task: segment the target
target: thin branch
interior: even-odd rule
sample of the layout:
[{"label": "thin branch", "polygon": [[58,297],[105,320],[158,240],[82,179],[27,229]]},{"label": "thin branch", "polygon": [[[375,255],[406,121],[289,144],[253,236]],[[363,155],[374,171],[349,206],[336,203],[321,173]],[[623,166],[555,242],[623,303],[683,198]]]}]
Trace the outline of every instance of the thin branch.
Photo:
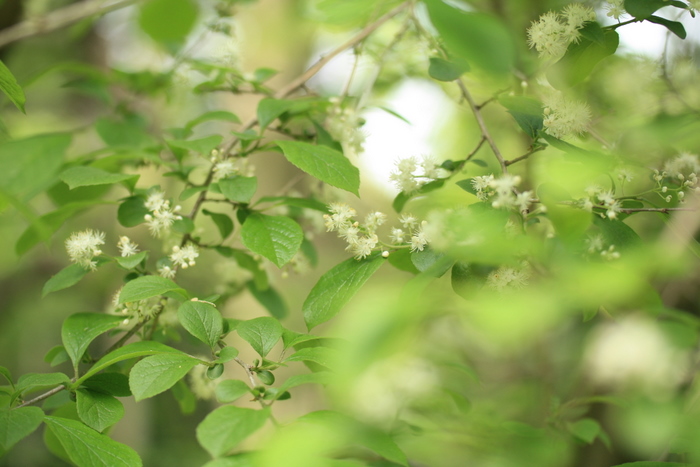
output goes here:
[{"label": "thin branch", "polygon": [[255,381],[253,372],[251,371],[250,366],[238,357],[233,358],[239,365],[243,367],[250,381],[253,388],[255,388],[257,385]]},{"label": "thin branch", "polygon": [[504,174],[508,172],[506,162],[491,135],[486,125],[478,105],[476,103],[461,79],[457,79],[456,81],[464,98],[467,102],[478,123],[482,136],[486,139],[501,167],[501,169]]},{"label": "thin branch", "polygon": [[538,147],[530,150],[530,151],[523,155],[514,159],[505,161],[505,165],[509,166],[516,163],[526,159],[530,157],[533,154],[539,151],[541,151],[545,149],[545,147]]},{"label": "thin branch", "polygon": [[53,11],[42,17],[29,19],[0,31],[0,47],[30,37],[45,34],[63,28],[87,18],[97,15],[102,15],[121,8],[137,3],[142,0],[120,0],[116,1],[104,0],[86,0]]},{"label": "thin branch", "polygon": [[15,409],[27,406],[41,401],[51,396],[60,392],[67,388],[63,385],[60,385],[40,395],[13,408]]},{"label": "thin branch", "polygon": [[[696,208],[623,208],[619,211],[623,213],[644,212],[651,212],[668,213],[676,211],[689,211],[694,212],[699,210]],[[608,209],[602,206],[595,206],[605,209]]]}]

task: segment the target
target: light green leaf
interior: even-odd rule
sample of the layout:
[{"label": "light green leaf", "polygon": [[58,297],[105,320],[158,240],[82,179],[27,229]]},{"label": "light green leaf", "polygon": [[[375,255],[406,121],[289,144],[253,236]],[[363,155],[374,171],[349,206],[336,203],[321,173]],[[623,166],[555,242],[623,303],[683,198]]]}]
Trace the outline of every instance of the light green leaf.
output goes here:
[{"label": "light green leaf", "polygon": [[248,216],[242,226],[241,237],[243,244],[250,250],[267,258],[279,267],[287,263],[296,253],[299,249],[303,240],[303,232],[298,223],[286,216],[269,216],[255,212]]},{"label": "light green leaf", "polygon": [[269,317],[261,317],[250,320],[241,322],[236,329],[239,335],[251,345],[255,351],[264,358],[275,345],[282,335],[283,329],[281,325],[276,319]]},{"label": "light green leaf", "polygon": [[217,227],[219,231],[222,238],[223,239],[227,238],[234,230],[234,226],[233,222],[229,216],[224,214],[208,211],[210,210],[203,209],[202,211],[204,215],[210,216]]},{"label": "light green leaf", "polygon": [[103,141],[109,146],[118,148],[141,149],[156,145],[156,141],[148,134],[145,122],[141,117],[132,116],[131,118],[120,119],[116,119],[108,117],[98,119],[95,123],[95,130]]},{"label": "light green leaf", "polygon": [[183,44],[196,23],[199,10],[197,2],[190,0],[151,0],[142,4],[140,9],[139,24],[142,30],[155,41],[165,46],[168,50],[173,51]]},{"label": "light green leaf", "polygon": [[140,175],[112,173],[94,167],[84,166],[78,166],[67,169],[60,174],[59,178],[72,190],[78,187],[98,185],[107,185],[126,181],[130,182],[127,185],[132,189]]},{"label": "light green leaf", "polygon": [[177,291],[182,290],[179,286],[169,279],[158,276],[141,276],[126,283],[121,292],[119,298],[119,304],[138,301],[153,297],[158,296],[170,291]]},{"label": "light green leaf", "polygon": [[129,381],[131,391],[137,401],[145,399],[156,395],[168,389],[188,373],[193,367],[201,362],[197,359],[188,355],[180,353],[181,354],[167,354],[155,355],[144,359],[136,363],[130,372]]},{"label": "light green leaf", "polygon": [[468,71],[468,66],[460,65],[439,57],[430,57],[429,62],[429,68],[428,72],[430,77],[436,80],[448,82],[456,80],[466,71]]},{"label": "light green leaf", "polygon": [[341,153],[330,148],[297,141],[274,141],[282,150],[287,160],[300,169],[326,183],[359,196],[360,177],[358,169]]},{"label": "light green leaf", "polygon": [[0,366],[0,375],[2,375],[7,381],[10,385],[14,387],[13,381],[12,378],[11,373],[6,367],[2,366]]},{"label": "light green leaf", "polygon": [[217,357],[215,361],[217,363],[225,363],[233,359],[238,356],[239,352],[235,347],[227,346],[220,350]]},{"label": "light green leaf", "polygon": [[567,425],[568,430],[575,436],[586,443],[591,444],[599,434],[601,430],[599,423],[593,419],[585,418],[576,421]]},{"label": "light green leaf", "polygon": [[313,340],[321,338],[320,337],[308,334],[300,333],[288,329],[284,329],[282,339],[283,339],[284,349],[289,348],[306,341]]},{"label": "light green leaf", "polygon": [[643,461],[639,461],[637,462],[633,462],[621,464],[611,467],[690,467],[689,464],[684,463],[670,462]]},{"label": "light green leaf", "polygon": [[143,464],[137,453],[130,447],[117,442],[77,421],[58,417],[46,416],[44,421],[63,447],[72,461],[80,467],[141,467]]},{"label": "light green leaf", "polygon": [[117,257],[115,258],[118,264],[123,268],[127,270],[133,269],[148,257],[148,251],[144,251],[129,256],[123,257]]},{"label": "light green leaf", "polygon": [[222,403],[228,403],[233,402],[246,394],[250,393],[250,389],[248,385],[242,381],[238,380],[225,380],[218,384],[215,390],[217,400]]},{"label": "light green leaf", "polygon": [[117,214],[117,218],[120,224],[125,227],[134,227],[145,222],[144,216],[151,212],[144,206],[145,199],[140,196],[134,196],[125,199],[119,206]]},{"label": "light green leaf", "polygon": [[170,140],[166,142],[173,147],[187,150],[205,156],[209,156],[212,150],[216,148],[221,143],[223,139],[222,135],[211,135],[200,139],[192,140]]},{"label": "light green leaf", "polygon": [[44,361],[53,367],[70,360],[70,358],[64,347],[61,345],[52,347],[44,356]]},{"label": "light green leaf", "polygon": [[469,12],[448,5],[440,0],[426,0],[431,22],[439,33],[452,56],[460,58],[470,64],[489,72],[500,73],[508,73],[515,63],[516,54],[515,43],[509,31],[497,17],[488,14]]},{"label": "light green leaf", "polygon": [[70,378],[65,374],[56,372],[43,374],[35,373],[28,373],[21,376],[15,386],[16,393],[19,394],[37,391],[48,388],[53,388],[62,384],[70,384]]},{"label": "light green leaf", "polygon": [[534,99],[522,96],[503,96],[498,99],[499,103],[504,106],[513,117],[521,128],[532,138],[536,138],[538,133],[543,127],[543,108],[541,103]]},{"label": "light green leaf", "polygon": [[253,453],[247,452],[243,452],[245,453],[240,453],[230,456],[215,459],[207,463],[202,467],[255,467],[256,465],[253,459]]},{"label": "light green leaf", "polygon": [[97,362],[83,375],[74,383],[73,387],[78,387],[81,383],[102,370],[107,368],[112,365],[121,361],[133,358],[162,354],[168,354],[187,355],[176,349],[155,341],[140,341],[126,345],[111,352],[103,357]]},{"label": "light green leaf", "polygon": [[246,283],[248,289],[258,302],[266,308],[272,316],[278,319],[284,319],[288,314],[288,308],[282,297],[274,288],[270,287],[263,290],[258,289],[254,281],[250,281]]},{"label": "light green leaf", "polygon": [[194,301],[185,301],[179,308],[177,313],[178,319],[185,329],[196,338],[213,348],[218,342],[223,332],[223,319],[219,311],[214,307],[206,303]]},{"label": "light green leaf", "polygon": [[363,260],[357,260],[351,258],[339,264],[321,276],[302,306],[302,310],[307,327],[310,329],[334,317],[362,286],[384,263],[384,259],[379,254]]},{"label": "light green leaf", "polygon": [[[613,30],[605,29],[602,43],[583,37],[577,42],[570,44],[563,58],[547,71],[547,78],[556,89],[565,89],[583,82],[591,73],[599,62],[615,53],[619,44],[619,34]],[[594,22],[589,22],[585,27],[592,28],[601,26]]]},{"label": "light green leaf", "polygon": [[230,451],[246,438],[263,426],[269,415],[268,409],[256,410],[231,406],[224,406],[213,411],[200,423],[196,430],[196,436],[199,443],[214,457],[219,457]]},{"label": "light green leaf", "polygon": [[334,349],[326,347],[308,347],[301,349],[286,359],[285,362],[298,361],[309,361],[317,363],[331,369],[337,358],[338,351]]},{"label": "light green leaf", "polygon": [[32,433],[41,423],[44,417],[44,413],[39,407],[22,407],[10,410],[8,409],[0,409],[0,450],[8,451],[16,443]]},{"label": "light green leaf", "polygon": [[11,72],[0,59],[0,88],[3,92],[18,109],[26,114],[24,105],[26,101],[26,98],[24,92]]},{"label": "light green leaf", "polygon": [[229,178],[223,179],[218,182],[221,193],[229,200],[239,203],[249,203],[252,197],[255,193],[257,189],[257,177],[252,177],[235,176]]},{"label": "light green leaf", "polygon": [[205,122],[214,120],[227,121],[233,123],[240,123],[240,120],[238,116],[230,112],[226,111],[219,110],[217,111],[209,111],[190,121],[185,125],[185,128],[190,129],[200,124]]},{"label": "light green leaf", "polygon": [[328,384],[332,381],[333,377],[332,373],[322,371],[314,373],[294,375],[288,378],[278,389],[278,395],[282,395],[285,391],[304,384]]},{"label": "light green leaf", "polygon": [[96,313],[78,313],[70,316],[64,320],[61,331],[62,341],[65,348],[72,361],[76,369],[85,351],[91,342],[101,334],[115,327],[121,322],[123,318],[119,316]]},{"label": "light green leaf", "polygon": [[319,99],[301,99],[291,100],[281,99],[265,98],[258,103],[257,114],[260,127],[264,129],[277,118],[286,112],[295,113],[299,113],[304,112],[310,108]]},{"label": "light green leaf", "polygon": [[76,390],[76,397],[77,411],[81,420],[90,427],[100,432],[104,431],[108,427],[118,422],[124,415],[124,408],[122,403],[113,396],[100,392],[83,389]]},{"label": "light green leaf", "polygon": [[43,297],[52,292],[68,288],[79,282],[89,271],[80,265],[78,264],[71,264],[50,278],[44,285],[42,289],[42,297]]}]

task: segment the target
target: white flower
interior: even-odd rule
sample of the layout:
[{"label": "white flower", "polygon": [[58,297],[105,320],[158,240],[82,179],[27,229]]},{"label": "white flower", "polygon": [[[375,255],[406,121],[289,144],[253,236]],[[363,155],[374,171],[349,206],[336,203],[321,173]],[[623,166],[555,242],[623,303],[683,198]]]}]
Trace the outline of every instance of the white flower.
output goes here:
[{"label": "white flower", "polygon": [[526,286],[530,277],[530,272],[528,268],[524,267],[519,269],[507,267],[502,267],[492,272],[487,276],[486,287],[499,291],[520,289]]},{"label": "white flower", "polygon": [[608,0],[606,7],[607,12],[607,16],[611,17],[615,19],[619,19],[622,15],[626,14],[624,7],[624,0]]},{"label": "white flower", "polygon": [[409,158],[402,159],[397,162],[397,170],[391,173],[390,180],[393,181],[399,190],[404,193],[410,193],[417,190],[422,184],[416,180],[414,173],[417,169],[418,163],[415,157],[407,157]]},{"label": "white flower", "polygon": [[165,193],[160,191],[155,191],[150,193],[145,203],[145,207],[150,211],[157,211],[163,208],[167,202],[164,198]]},{"label": "white flower", "polygon": [[666,162],[663,169],[667,176],[674,178],[678,178],[685,173],[691,175],[694,180],[696,177],[696,173],[700,172],[700,163],[697,155],[686,153],[681,153],[680,155]]},{"label": "white flower", "polygon": [[199,255],[198,248],[192,244],[188,244],[181,248],[178,246],[174,246],[172,250],[173,252],[169,257],[173,264],[180,266],[184,269],[190,266],[195,266],[195,260]]},{"label": "white flower", "polygon": [[565,99],[560,92],[554,92],[543,99],[544,107],[544,125],[546,133],[557,138],[564,138],[570,135],[577,135],[583,133],[586,129],[591,118],[591,113],[587,103]]},{"label": "white flower", "polygon": [[533,191],[525,191],[520,193],[516,197],[515,204],[521,212],[528,210],[532,200]]},{"label": "white flower", "polygon": [[324,215],[325,225],[328,232],[349,227],[352,223],[352,219],[356,214],[355,210],[344,203],[331,203],[329,206],[329,210],[331,211],[331,215]]},{"label": "white flower", "polygon": [[568,44],[563,35],[566,27],[559,20],[558,15],[551,11],[539,17],[539,21],[533,22],[528,31],[528,44],[531,48],[535,48],[541,57],[550,58],[556,58],[564,54],[567,48]]},{"label": "white flower", "polygon": [[396,228],[392,228],[391,231],[390,238],[393,244],[399,244],[404,241],[405,233],[402,229]]},{"label": "white flower", "polygon": [[404,226],[402,227],[407,228],[412,229],[418,223],[418,219],[414,216],[411,214],[407,213],[399,217],[399,222]]},{"label": "white flower", "polygon": [[170,266],[164,265],[165,266],[160,266],[157,270],[160,276],[165,278],[172,279],[174,278],[176,274],[176,270],[171,268]]},{"label": "white flower", "polygon": [[378,226],[382,225],[386,221],[387,217],[386,214],[379,212],[373,212],[366,215],[364,225],[366,229],[370,232],[374,232]]},{"label": "white flower", "polygon": [[117,245],[120,251],[122,257],[127,257],[133,255],[138,252],[138,245],[130,240],[127,236],[121,236]]},{"label": "white flower", "polygon": [[428,238],[424,228],[428,222],[424,221],[421,226],[412,236],[410,242],[411,242],[411,246],[410,250],[413,252],[418,251],[422,251],[428,243]]},{"label": "white flower", "polygon": [[144,216],[151,234],[157,237],[161,237],[164,233],[168,232],[175,220],[182,220],[181,216],[177,214],[182,208],[178,205],[171,209],[169,201],[164,199],[164,193],[157,191],[150,194],[144,205],[152,212]]},{"label": "white flower", "polygon": [[440,178],[441,172],[441,168],[435,157],[431,155],[424,155],[421,163],[421,167],[423,170],[423,175],[428,178],[432,179],[436,179]]},{"label": "white flower", "polygon": [[216,163],[213,169],[214,175],[213,180],[218,181],[222,179],[238,173],[238,170],[235,166],[234,161],[230,159],[226,159]]},{"label": "white flower", "polygon": [[65,241],[65,246],[71,261],[93,270],[96,270],[96,263],[92,258],[99,255],[103,252],[98,247],[104,244],[105,233],[89,229],[82,232],[75,232]]},{"label": "white flower", "polygon": [[355,242],[348,245],[347,250],[351,251],[356,259],[362,259],[371,254],[374,248],[378,242],[378,237],[375,233],[375,235],[359,237]]},{"label": "white flower", "polygon": [[562,13],[562,16],[565,20],[566,23],[563,34],[565,39],[568,43],[573,42],[578,42],[580,39],[580,34],[578,30],[583,27],[586,22],[595,21],[596,17],[594,10],[591,8],[577,3],[566,5]]},{"label": "white flower", "polygon": [[492,179],[489,184],[491,188],[495,189],[496,193],[503,196],[504,195],[512,194],[513,189],[519,184],[521,180],[520,176],[509,174],[504,174],[497,179]]}]

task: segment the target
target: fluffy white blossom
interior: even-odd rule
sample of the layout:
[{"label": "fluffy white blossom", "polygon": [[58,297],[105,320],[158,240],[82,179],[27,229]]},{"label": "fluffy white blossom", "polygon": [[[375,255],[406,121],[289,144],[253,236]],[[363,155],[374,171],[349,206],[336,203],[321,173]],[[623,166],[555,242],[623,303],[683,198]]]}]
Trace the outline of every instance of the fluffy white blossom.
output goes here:
[{"label": "fluffy white blossom", "polygon": [[97,263],[92,259],[102,253],[98,246],[105,244],[105,233],[89,229],[81,232],[75,232],[66,240],[65,245],[68,254],[71,261],[89,269],[96,270]]},{"label": "fluffy white blossom", "polygon": [[232,159],[226,159],[216,163],[213,168],[213,180],[218,181],[222,179],[238,173],[238,169]]},{"label": "fluffy white blossom", "polygon": [[554,92],[543,98],[544,108],[544,119],[543,124],[546,133],[557,138],[565,138],[571,135],[577,135],[583,133],[586,129],[591,118],[591,113],[587,104],[583,102],[566,99],[560,92]]},{"label": "fluffy white blossom", "polygon": [[410,193],[416,191],[421,185],[414,175],[418,167],[418,160],[414,157],[409,157],[400,160],[397,162],[395,171],[391,173],[390,180],[395,183],[396,187],[403,193]]},{"label": "fluffy white blossom", "polygon": [[596,20],[595,12],[589,7],[575,3],[567,6],[560,15],[551,11],[541,16],[537,21],[533,22],[528,31],[528,43],[531,48],[535,48],[541,57],[555,59],[561,57],[566,51],[570,43],[580,40],[580,30],[587,22]]},{"label": "fluffy white blossom", "polygon": [[176,274],[176,270],[166,265],[159,266],[157,270],[160,276],[168,279],[172,279],[174,278]]},{"label": "fluffy white blossom", "polygon": [[577,2],[566,6],[561,14],[565,22],[564,31],[563,35],[567,43],[576,42],[580,41],[580,35],[579,30],[583,27],[586,22],[595,21],[596,17],[594,10]]},{"label": "fluffy white blossom", "polygon": [[416,230],[411,237],[411,248],[410,248],[412,252],[418,251],[422,251],[428,243],[428,237],[426,232],[424,228],[428,222],[423,221],[419,229]]},{"label": "fluffy white blossom", "polygon": [[697,155],[688,153],[681,153],[681,154],[667,161],[664,165],[663,169],[666,176],[679,179],[682,175],[684,180],[686,176],[695,178],[697,173],[700,173],[700,162]]},{"label": "fluffy white blossom", "polygon": [[482,201],[486,201],[493,193],[490,189],[490,185],[494,178],[495,177],[491,174],[484,176],[477,176],[472,178],[471,183],[473,188],[476,192],[477,198]]},{"label": "fluffy white blossom", "polygon": [[328,131],[333,138],[341,144],[344,154],[349,157],[356,156],[363,152],[363,146],[366,139],[366,135],[361,128],[364,122],[355,108],[341,107],[339,98],[332,98],[331,101],[333,105],[329,110],[326,124]]},{"label": "fluffy white blossom", "polygon": [[364,225],[369,232],[374,232],[378,226],[382,225],[386,221],[387,217],[386,214],[379,212],[373,212],[366,215]]},{"label": "fluffy white blossom", "polygon": [[357,238],[354,242],[350,243],[346,249],[349,251],[351,251],[356,259],[362,259],[370,255],[377,244],[379,240],[377,234],[373,234],[368,236],[361,236]]},{"label": "fluffy white blossom", "polygon": [[127,257],[135,254],[139,251],[138,249],[138,245],[130,240],[127,236],[121,236],[117,245],[120,251],[121,257]]},{"label": "fluffy white blossom", "polygon": [[198,248],[192,244],[188,244],[181,248],[178,246],[174,246],[171,254],[169,257],[173,264],[181,267],[184,269],[191,266],[195,266],[195,260],[199,255]]},{"label": "fluffy white blossom", "polygon": [[349,227],[352,223],[352,219],[356,214],[356,210],[344,203],[330,203],[329,208],[331,214],[324,215],[325,225],[328,232],[338,230]]},{"label": "fluffy white blossom", "polygon": [[149,230],[154,236],[159,237],[168,232],[174,221],[183,219],[178,213],[182,207],[178,205],[171,209],[169,201],[164,199],[164,193],[159,191],[150,193],[145,203],[146,208],[152,212],[144,216],[148,226]]}]

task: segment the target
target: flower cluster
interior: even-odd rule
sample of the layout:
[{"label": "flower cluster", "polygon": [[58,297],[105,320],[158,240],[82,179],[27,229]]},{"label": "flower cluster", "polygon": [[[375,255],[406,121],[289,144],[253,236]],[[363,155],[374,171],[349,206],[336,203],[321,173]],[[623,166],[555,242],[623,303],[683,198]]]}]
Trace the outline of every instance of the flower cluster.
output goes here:
[{"label": "flower cluster", "polygon": [[545,132],[550,135],[557,138],[564,138],[571,135],[577,135],[583,133],[586,129],[591,118],[591,112],[587,104],[583,102],[566,99],[560,92],[554,92],[543,98],[544,108],[544,119],[543,124]]},{"label": "flower cluster", "polygon": [[172,209],[170,205],[170,201],[164,198],[165,194],[160,191],[153,191],[148,197],[144,205],[151,213],[144,216],[144,218],[147,222],[149,230],[154,236],[159,237],[168,232],[173,223],[177,220],[182,220],[181,216],[177,214],[181,209],[181,206],[177,205]]},{"label": "flower cluster", "polygon": [[424,156],[420,162],[416,157],[410,157],[399,160],[396,165],[396,170],[390,174],[390,179],[402,193],[411,193],[417,190],[426,183],[441,178],[442,174],[442,170],[439,163],[431,156]]},{"label": "flower cluster", "polygon": [[586,22],[595,21],[596,17],[594,10],[589,7],[577,3],[568,5],[560,14],[551,11],[541,16],[538,21],[533,22],[528,31],[528,43],[530,47],[534,47],[541,57],[557,58],[563,55],[571,43],[580,41],[580,30]]},{"label": "flower cluster", "polygon": [[222,179],[235,175],[237,175],[249,177],[254,176],[255,170],[254,166],[250,164],[248,159],[242,159],[224,158],[221,152],[217,149],[212,149],[211,154],[210,161],[213,165],[213,181],[217,182]]},{"label": "flower cluster", "polygon": [[98,246],[105,244],[105,233],[96,231],[89,229],[81,232],[75,232],[65,241],[65,246],[71,261],[84,267],[95,270],[98,264],[92,259],[102,253]]},{"label": "flower cluster", "polygon": [[360,128],[364,122],[355,109],[350,107],[342,107],[339,98],[335,97],[329,100],[333,104],[328,113],[326,124],[328,131],[333,138],[341,144],[344,154],[349,157],[360,155],[363,151],[363,147],[366,137],[365,133]]},{"label": "flower cluster", "polygon": [[597,185],[592,185],[585,189],[587,196],[577,200],[579,206],[586,211],[592,212],[594,207],[602,207],[606,209],[605,215],[601,214],[601,217],[607,217],[610,219],[615,219],[622,208],[620,201],[614,198],[614,193],[610,190],[605,190],[601,187]]},{"label": "flower cluster", "polygon": [[[362,259],[370,255],[379,243],[379,238],[376,232],[378,227],[386,222],[387,216],[380,212],[371,212],[365,217],[363,225],[355,221],[356,211],[344,203],[331,203],[329,207],[331,214],[324,215],[325,224],[328,232],[337,231],[339,237],[345,240],[348,244],[346,250],[350,251],[356,259]],[[408,213],[399,218],[403,228],[393,228],[390,237],[392,245],[399,247],[408,247],[413,251],[423,251],[429,240],[424,230],[425,223],[419,223],[418,219]],[[387,257],[388,252],[382,254]]]},{"label": "flower cluster", "polygon": [[505,267],[501,267],[490,273],[487,278],[485,287],[498,291],[515,290],[521,289],[526,286],[531,275],[529,265],[525,264],[521,268]]},{"label": "flower cluster", "polygon": [[138,245],[130,240],[127,236],[121,236],[117,245],[120,251],[121,256],[124,257],[132,256],[138,252]]},{"label": "flower cluster", "polygon": [[[680,202],[684,201],[686,191],[696,192],[700,192],[700,187],[697,186],[698,179],[696,174],[700,171],[700,162],[697,155],[687,153],[683,153],[678,156],[668,161],[664,164],[663,171],[654,170],[654,175],[651,177],[657,182],[659,194],[666,202],[672,201],[672,196],[669,191],[675,192],[677,197]],[[677,188],[669,188],[668,184],[674,184]]]},{"label": "flower cluster", "polygon": [[587,251],[590,255],[594,254],[599,253],[601,258],[607,260],[615,260],[620,258],[620,253],[615,249],[615,245],[610,245],[606,247],[605,242],[601,234],[596,235],[586,239],[586,243],[588,247]]},{"label": "flower cluster", "polygon": [[191,266],[195,266],[195,260],[199,255],[198,249],[195,245],[191,244],[187,244],[181,248],[179,246],[175,246],[172,248],[172,252],[168,257],[175,266],[179,266],[185,269]]},{"label": "flower cluster", "polygon": [[485,201],[492,199],[492,207],[499,209],[511,209],[516,208],[520,212],[527,212],[533,200],[533,191],[525,191],[515,194],[515,188],[521,181],[521,177],[508,174],[504,174],[498,178],[491,175],[473,177],[471,181],[472,186],[477,196],[480,200]]}]

